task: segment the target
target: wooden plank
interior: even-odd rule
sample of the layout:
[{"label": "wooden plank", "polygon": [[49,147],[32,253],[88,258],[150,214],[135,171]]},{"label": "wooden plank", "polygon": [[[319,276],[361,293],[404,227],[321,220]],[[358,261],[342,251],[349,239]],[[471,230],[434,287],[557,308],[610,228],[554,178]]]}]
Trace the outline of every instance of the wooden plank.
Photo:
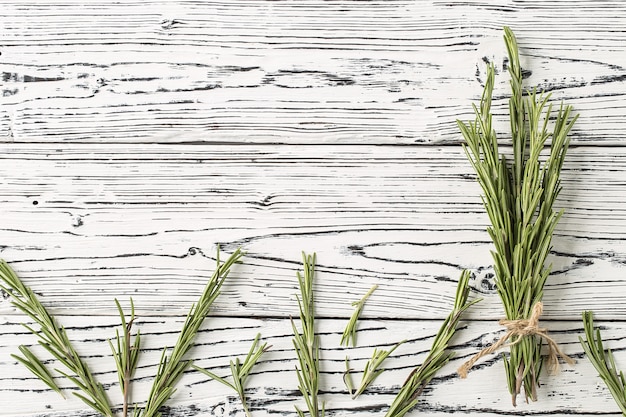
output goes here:
[{"label": "wooden plank", "polygon": [[[618,409],[587,359],[583,357],[578,338],[582,333],[582,322],[549,322],[545,324],[552,330],[551,334],[568,354],[579,360],[575,366],[564,365],[559,375],[543,376],[538,402],[512,407],[505,383],[502,362],[497,356],[482,360],[464,381],[455,376],[455,369],[468,357],[495,340],[500,336],[496,323],[486,322],[464,323],[454,339],[454,348],[458,356],[441,371],[424,393],[415,412],[436,416],[457,411],[470,416],[518,415],[525,413],[539,416],[558,415],[590,416],[595,415],[619,416]],[[356,413],[367,416],[381,415],[386,410],[407,374],[424,359],[440,321],[362,320],[359,325],[358,348],[345,348],[338,346],[345,320],[317,320],[321,337],[321,396],[331,414],[342,415]],[[303,402],[297,390],[297,381],[294,370],[296,361],[291,342],[291,326],[288,320],[264,320],[210,317],[191,355],[199,366],[207,367],[220,375],[228,375],[228,360],[246,355],[254,335],[259,331],[272,348],[261,359],[249,381],[248,393],[253,415],[293,415],[295,405],[303,406]],[[76,399],[65,400],[31,377],[26,369],[12,360],[1,359],[0,364],[0,409],[4,415],[21,416],[80,416],[85,407]],[[117,320],[111,317],[95,316],[91,317],[63,316],[59,320],[67,327],[71,339],[92,368],[114,402],[121,401],[111,354],[104,338],[113,336]],[[217,414],[243,415],[238,401],[226,387],[191,370],[183,378],[168,416],[201,416]],[[140,402],[147,394],[161,349],[172,344],[181,325],[181,317],[140,317],[136,324],[141,329],[145,343],[133,389],[133,398]],[[374,348],[388,348],[404,339],[408,340],[384,362],[384,371],[368,391],[356,400],[350,399],[342,380],[345,356],[350,356],[356,384]],[[34,337],[18,324],[19,317],[6,316],[2,319],[0,351],[16,353],[18,344],[33,345]],[[625,363],[623,334],[626,330],[625,323],[596,322],[601,326],[607,347],[614,349],[619,365]]]},{"label": "wooden plank", "polygon": [[[471,104],[481,96],[485,60],[494,61],[502,74],[505,54],[501,26],[512,25],[519,37],[529,85],[539,85],[575,106],[582,116],[574,132],[574,141],[587,144],[622,144],[625,85],[623,77],[625,50],[626,6],[623,2],[579,2],[575,8],[568,2],[525,2],[522,6],[501,0],[488,4],[469,2],[395,1],[333,2],[310,0],[300,2],[246,1],[96,2],[48,0],[25,5],[22,1],[4,1],[0,19],[3,24],[0,135],[7,141],[32,142],[200,142],[428,144],[457,143],[460,139],[454,120],[471,118]],[[494,108],[500,115],[506,107],[507,77],[499,77]],[[508,125],[501,119],[498,126],[505,129]]]},{"label": "wooden plank", "polygon": [[[196,299],[214,266],[215,245],[219,243],[227,252],[241,246],[247,253],[245,264],[237,267],[216,307],[219,314],[241,316],[287,316],[296,314],[296,270],[301,267],[300,251],[318,252],[320,313],[324,317],[347,317],[353,311],[349,304],[376,283],[381,286],[366,308],[368,317],[411,318],[445,318],[454,293],[454,283],[464,267],[474,270],[474,295],[486,297],[477,310],[481,318],[495,320],[503,314],[495,293],[489,251],[491,247],[485,229],[488,222],[479,198],[480,192],[460,147],[259,146],[57,145],[3,145],[0,164],[3,248],[2,255],[57,313],[77,314],[81,311],[114,314],[112,299],[134,297],[143,314],[182,315]],[[576,319],[582,309],[595,309],[602,319],[625,314],[624,241],[623,173],[626,169],[626,150],[580,147],[571,150],[563,175],[564,189],[558,205],[567,211],[557,230],[552,258],[554,273],[546,287],[546,318]],[[5,314],[11,311],[7,301],[0,303]]]}]

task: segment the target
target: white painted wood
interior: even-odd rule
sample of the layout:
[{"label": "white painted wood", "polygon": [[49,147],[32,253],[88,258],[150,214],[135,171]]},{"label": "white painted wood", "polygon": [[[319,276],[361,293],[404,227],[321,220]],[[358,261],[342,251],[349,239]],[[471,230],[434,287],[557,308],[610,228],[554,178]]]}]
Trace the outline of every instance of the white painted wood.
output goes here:
[{"label": "white painted wood", "polygon": [[[505,386],[502,362],[497,356],[482,360],[464,381],[456,377],[455,370],[465,359],[501,335],[490,322],[463,323],[453,343],[459,356],[446,366],[425,392],[414,414],[442,415],[455,410],[471,416],[486,415],[514,415],[518,412],[530,412],[534,415],[618,415],[617,410],[589,362],[581,357],[582,351],[577,339],[581,329],[578,322],[551,322],[552,334],[567,354],[579,359],[575,366],[564,365],[558,375],[543,375],[539,402],[512,407]],[[318,327],[323,348],[321,354],[321,395],[332,414],[382,415],[391,402],[401,383],[412,369],[422,361],[440,324],[436,321],[364,320],[360,323],[357,348],[338,347],[345,320],[318,320]],[[208,367],[220,375],[228,375],[228,362],[235,357],[245,356],[256,333],[261,332],[263,341],[273,346],[262,358],[249,382],[249,397],[253,415],[293,414],[293,407],[303,403],[297,391],[297,381],[294,370],[296,360],[291,341],[291,326],[288,320],[229,318],[208,318],[192,355],[199,366]],[[78,416],[83,408],[76,399],[65,400],[29,376],[26,370],[9,360],[0,363],[0,386],[4,387],[0,401],[4,415],[28,415],[32,412],[54,416]],[[84,355],[114,401],[120,401],[116,376],[113,372],[111,354],[103,338],[114,335],[115,318],[98,316],[88,323],[76,316],[61,316],[60,320],[67,328],[80,353]],[[243,415],[239,402],[227,388],[195,371],[190,371],[183,378],[179,391],[173,398],[171,416],[201,416],[229,414]],[[172,344],[181,325],[181,318],[139,318],[137,322],[145,343],[133,396],[138,401],[146,397],[161,349]],[[385,370],[368,391],[356,400],[351,400],[342,382],[345,356],[351,357],[350,365],[355,368],[354,381],[359,381],[360,373],[375,348],[387,348],[404,339],[408,340],[384,362]],[[16,317],[6,316],[3,320],[2,350],[16,350],[19,343],[32,344],[34,337],[16,323]],[[617,349],[617,359],[622,360],[624,323],[600,323],[608,346]],[[17,399],[37,398],[38,409],[34,411],[32,404]]]},{"label": "white painted wood", "polygon": [[[133,297],[143,314],[184,314],[213,270],[216,243],[228,251],[241,246],[247,253],[245,264],[237,267],[216,306],[220,314],[240,316],[265,315],[286,317],[297,314],[295,273],[301,263],[300,250],[319,253],[319,314],[327,317],[350,316],[350,301],[358,299],[374,282],[380,285],[364,314],[370,317],[441,319],[447,316],[455,282],[464,267],[477,273],[472,283],[476,296],[484,296],[476,317],[497,321],[503,313],[493,285],[487,220],[472,173],[461,147],[419,148],[352,146],[240,146],[148,145],[57,145],[52,155],[46,146],[4,145],[0,176],[4,178],[3,255],[58,313],[98,312],[115,315],[112,299]],[[608,156],[604,148],[580,147],[571,150],[563,174],[563,192],[558,203],[567,211],[557,231],[552,258],[554,272],[546,288],[546,317],[570,320],[579,318],[582,309],[594,309],[602,319],[626,314],[622,297],[626,292],[624,260],[623,185],[622,173],[626,170],[626,151],[617,147]],[[67,282],[74,284],[68,293]]]},{"label": "white painted wood", "polygon": [[[439,323],[448,312],[461,268],[473,269],[472,296],[486,298],[469,312],[454,345],[460,355],[429,386],[413,415],[443,416],[457,411],[471,416],[532,415],[619,416],[618,410],[580,350],[581,311],[592,309],[624,370],[626,217],[624,213],[626,157],[623,138],[626,52],[626,4],[619,1],[536,1],[454,2],[411,0],[330,1],[310,0],[182,1],[6,0],[0,11],[0,253],[60,319],[116,402],[120,402],[107,340],[118,323],[112,298],[135,299],[147,345],[133,395],[144,399],[161,347],[171,345],[182,320],[213,269],[216,244],[228,252],[240,246],[248,252],[244,264],[235,267],[192,354],[199,363],[225,373],[229,358],[244,355],[258,330],[273,346],[249,383],[253,415],[295,415],[293,406],[302,403],[297,392],[289,317],[297,314],[295,271],[300,268],[300,250],[318,253],[317,309],[322,337],[323,393],[331,416],[382,415],[411,368],[421,362]],[[496,357],[484,360],[465,382],[453,377],[455,366],[502,334],[496,322],[503,314],[492,283],[486,218],[472,172],[463,154],[455,120],[471,118],[471,104],[481,96],[485,60],[496,64],[496,125],[506,138],[506,82],[501,26],[510,25],[518,36],[528,84],[550,90],[556,100],[565,99],[580,114],[563,175],[563,190],[558,203],[566,210],[553,242],[553,274],[546,287],[544,325],[578,364],[553,377],[544,376],[539,402],[512,408],[504,385],[502,363]],[[0,416],[92,416],[77,399],[64,400],[41,385],[10,357],[20,344],[33,345],[35,338],[18,325],[24,318],[0,298]],[[189,371],[164,416],[243,415],[237,400],[222,385]],[[374,347],[385,347],[405,338],[410,341],[398,349],[370,392],[353,402],[340,381],[347,353],[362,367]],[[358,349],[339,348],[339,336],[356,300],[375,283],[380,285],[364,309]]]}]

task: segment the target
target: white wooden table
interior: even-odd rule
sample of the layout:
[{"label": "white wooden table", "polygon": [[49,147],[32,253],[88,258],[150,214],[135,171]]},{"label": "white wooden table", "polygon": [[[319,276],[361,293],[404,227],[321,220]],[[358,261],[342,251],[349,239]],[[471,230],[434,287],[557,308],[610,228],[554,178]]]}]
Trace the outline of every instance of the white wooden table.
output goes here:
[{"label": "white wooden table", "polygon": [[[497,1],[493,2],[265,0],[195,1],[5,0],[0,6],[0,242],[1,254],[58,317],[115,403],[122,401],[108,343],[119,323],[113,300],[134,298],[145,343],[132,398],[144,400],[162,348],[173,344],[184,316],[213,270],[216,244],[228,253],[240,246],[247,252],[244,264],[235,266],[191,355],[199,364],[226,376],[229,359],[245,354],[257,332],[272,346],[248,383],[252,416],[294,415],[294,405],[304,406],[297,388],[290,316],[296,316],[297,270],[301,268],[301,251],[318,253],[316,294],[322,349],[322,395],[331,416],[382,416],[410,370],[422,361],[441,322],[451,307],[457,278],[464,267],[474,271],[472,296],[485,298],[467,316],[453,342],[457,357],[436,377],[411,415],[441,416],[456,412],[472,416],[531,415],[617,416],[621,414],[577,343],[582,332],[581,311],[592,310],[622,368],[626,369],[626,206],[626,4],[619,1]],[[503,315],[493,284],[487,221],[472,171],[462,151],[455,119],[471,119],[471,104],[481,97],[485,60],[496,63],[498,128],[506,136],[507,77],[504,73],[503,24],[512,27],[518,38],[528,83],[551,91],[555,100],[566,100],[580,114],[563,174],[563,191],[557,203],[566,211],[554,237],[553,271],[546,288],[543,324],[577,364],[554,376],[544,375],[538,402],[511,407],[500,357],[484,359],[465,381],[456,378],[455,367],[503,334],[496,321]],[[49,390],[9,356],[22,344],[33,346],[37,340],[19,324],[25,320],[4,297],[0,302],[0,416],[93,416],[72,395],[66,400]],[[186,373],[164,416],[244,415],[232,391],[194,371]],[[408,339],[385,363],[386,370],[364,396],[351,401],[342,380],[345,355],[361,370],[375,347],[386,348],[403,339]],[[380,285],[363,310],[357,348],[341,348],[338,341],[356,300],[374,284]]]}]

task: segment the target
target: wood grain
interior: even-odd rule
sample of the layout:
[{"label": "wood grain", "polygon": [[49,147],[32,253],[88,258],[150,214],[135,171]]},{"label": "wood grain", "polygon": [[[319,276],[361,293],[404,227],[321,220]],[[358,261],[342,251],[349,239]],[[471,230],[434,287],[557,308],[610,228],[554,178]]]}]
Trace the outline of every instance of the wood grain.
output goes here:
[{"label": "wood grain", "polygon": [[[620,1],[582,2],[571,8],[571,2],[454,2],[393,0],[359,2],[318,0],[269,2],[264,0],[231,2],[177,1],[88,2],[72,0],[60,4],[52,0],[27,4],[8,0],[0,13],[4,25],[0,69],[3,79],[0,133],[7,141],[34,142],[201,142],[423,144],[459,143],[455,120],[471,117],[470,103],[479,98],[486,60],[495,62],[502,73],[505,54],[501,26],[512,25],[520,39],[524,66],[528,68],[528,83],[552,91],[556,99],[565,99],[583,114],[573,134],[577,144],[622,144],[626,56],[626,5]],[[499,77],[495,108],[502,113],[505,108],[506,77]]]},{"label": "wood grain", "polygon": [[[135,299],[146,343],[133,395],[139,402],[146,397],[161,349],[173,343],[182,320],[213,269],[216,244],[227,253],[241,246],[247,253],[244,264],[235,267],[191,356],[200,364],[226,375],[229,358],[245,355],[257,331],[273,346],[252,376],[249,392],[253,416],[295,415],[293,406],[303,403],[297,391],[289,317],[298,314],[295,297],[301,250],[318,253],[317,307],[322,345],[322,391],[330,416],[382,416],[407,373],[423,359],[440,322],[450,309],[457,279],[463,267],[473,270],[472,296],[485,299],[469,311],[453,346],[459,356],[434,379],[414,412],[436,417],[457,413],[473,416],[619,416],[618,410],[583,353],[577,338],[582,334],[581,311],[593,309],[608,344],[624,369],[626,228],[625,191],[626,2],[612,0],[545,1],[308,0],[174,0],[170,1],[6,0],[0,11],[0,253],[60,319],[116,403],[121,401],[106,340],[118,324],[113,299]],[[563,191],[557,203],[566,210],[553,242],[553,272],[546,287],[544,325],[578,364],[554,376],[543,376],[539,402],[511,408],[500,357],[485,358],[464,382],[454,376],[455,367],[502,334],[496,322],[503,315],[495,290],[481,194],[461,148],[456,119],[472,119],[471,104],[480,99],[486,64],[493,61],[497,74],[494,105],[496,128],[505,144],[508,130],[506,58],[501,28],[510,25],[518,36],[527,84],[548,90],[580,113],[563,174]],[[22,345],[36,342],[19,323],[24,319],[3,296],[0,305],[0,415],[30,417],[93,416],[71,393],[67,401],[46,389],[10,357]],[[224,386],[189,371],[164,417],[243,415],[239,402]],[[375,347],[388,347],[401,339],[408,339],[386,363],[387,369],[361,399],[351,401],[341,381],[346,354],[361,369]],[[380,285],[365,307],[356,349],[339,348],[338,341],[356,300],[374,284]]]},{"label": "wood grain", "polygon": [[[53,151],[39,145],[4,145],[1,158],[4,256],[57,313],[96,312],[115,315],[112,299],[134,297],[143,314],[185,314],[212,271],[216,243],[228,251],[241,246],[247,253],[245,264],[237,268],[216,307],[221,315],[295,316],[296,271],[300,268],[300,250],[319,253],[319,314],[326,317],[348,317],[352,311],[345,294],[356,300],[375,282],[381,286],[366,309],[370,317],[409,318],[442,318],[447,315],[458,276],[464,267],[476,273],[472,283],[476,296],[485,296],[477,317],[496,321],[503,313],[495,293],[486,215],[480,201],[480,192],[460,147],[425,148],[350,146],[231,146],[155,145],[119,146],[58,144]],[[558,204],[566,210],[554,241],[553,276],[546,287],[546,318],[578,319],[582,309],[594,309],[602,319],[625,314],[622,296],[626,291],[624,276],[624,237],[622,197],[624,187],[621,173],[626,171],[626,151],[617,147],[610,155],[593,147],[572,148],[563,175],[563,191]],[[73,282],[73,291],[66,291],[66,283]]]},{"label": "wood grain", "polygon": [[[463,361],[501,335],[492,323],[463,323],[453,342],[457,357],[443,369],[424,393],[414,414],[442,415],[453,411],[472,416],[485,415],[518,415],[521,411],[539,416],[558,415],[590,416],[599,414],[617,416],[617,409],[588,361],[583,358],[578,338],[583,332],[578,322],[550,322],[551,334],[561,345],[566,353],[578,359],[576,366],[564,365],[558,375],[543,375],[539,402],[512,407],[505,384],[503,366],[498,356],[482,360],[464,381],[455,376],[455,370]],[[340,348],[339,343],[345,320],[318,320],[321,343],[321,394],[331,415],[357,414],[371,416],[383,414],[408,373],[423,360],[441,322],[437,321],[364,320],[359,324],[358,348]],[[296,361],[291,342],[291,326],[288,320],[217,318],[209,317],[192,353],[197,364],[224,376],[228,375],[228,360],[246,355],[256,332],[273,347],[262,358],[250,379],[248,392],[253,415],[292,415],[294,405],[301,405],[294,368]],[[77,399],[64,400],[32,377],[13,360],[0,362],[0,405],[5,415],[79,416],[83,407]],[[121,400],[110,352],[104,338],[113,336],[117,319],[99,316],[87,325],[81,317],[61,315],[60,320],[67,328],[71,338],[114,400]],[[179,390],[173,399],[169,416],[243,415],[238,401],[227,388],[195,371],[189,371],[183,378]],[[172,344],[182,323],[180,318],[140,318],[136,324],[141,330],[145,342],[133,391],[134,398],[139,401],[147,395],[161,349]],[[385,349],[404,339],[408,340],[384,362],[384,371],[365,394],[355,400],[350,399],[342,380],[345,356],[349,356],[351,367],[355,368],[354,380],[359,381],[360,373],[375,347]],[[3,317],[2,351],[14,352],[20,343],[33,344],[34,337],[18,324],[14,316]],[[608,347],[615,349],[618,360],[623,360],[624,323],[596,322],[602,329]],[[38,414],[28,414],[36,411],[31,403],[34,399],[39,405]]]}]

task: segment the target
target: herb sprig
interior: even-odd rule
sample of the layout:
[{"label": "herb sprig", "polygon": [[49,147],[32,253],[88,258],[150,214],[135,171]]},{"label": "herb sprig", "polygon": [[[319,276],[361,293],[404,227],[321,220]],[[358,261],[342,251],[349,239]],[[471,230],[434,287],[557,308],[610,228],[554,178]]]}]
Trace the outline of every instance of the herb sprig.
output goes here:
[{"label": "herb sprig", "polygon": [[371,359],[367,361],[362,376],[358,389],[354,390],[350,377],[351,370],[349,367],[349,360],[347,356],[345,362],[346,364],[346,372],[344,376],[344,381],[354,400],[363,393],[384,370],[380,368],[389,355],[395,351],[400,345],[406,342],[406,340],[396,343],[390,350],[380,350],[376,348],[373,351]]},{"label": "herb sprig", "polygon": [[231,266],[241,260],[243,254],[239,248],[223,263],[220,262],[219,247],[216,258],[216,268],[212,276],[206,285],[198,302],[192,306],[183,325],[176,343],[168,357],[168,349],[164,347],[154,382],[147,402],[142,412],[135,413],[136,416],[147,417],[161,417],[160,409],[175,391],[175,385],[183,374],[191,365],[192,361],[184,358],[192,347],[196,336],[213,303],[218,296],[221,288],[230,271]]},{"label": "herb sprig", "polygon": [[[509,103],[513,153],[512,162],[499,152],[496,134],[493,128],[491,107],[495,68],[491,63],[487,68],[487,77],[479,108],[474,105],[475,121],[466,123],[459,121],[458,125],[465,140],[464,149],[484,192],[483,202],[491,222],[488,232],[495,246],[493,254],[497,291],[502,300],[507,321],[528,320],[534,308],[542,299],[544,286],[551,267],[544,264],[551,247],[552,236],[563,211],[553,211],[553,205],[561,189],[560,175],[569,143],[568,135],[577,117],[572,115],[572,107],[561,105],[557,112],[552,112],[552,105],[548,103],[551,94],[538,93],[535,88],[524,94],[517,41],[510,28],[504,27],[504,37],[509,58],[508,66],[512,94]],[[523,385],[527,400],[536,400],[540,373],[543,361],[541,354],[542,339],[533,335],[519,336],[512,336],[510,356],[504,358],[508,387],[514,405]],[[542,152],[549,138],[551,142],[548,158],[542,163]],[[548,125],[552,119],[553,127],[550,132]]]},{"label": "herb sprig", "polygon": [[606,385],[623,415],[626,416],[626,380],[623,371],[618,371],[611,349],[604,350],[602,337],[599,329],[594,329],[593,314],[591,311],[586,311],[582,314],[586,339],[579,338],[583,348],[589,359]]},{"label": "herb sprig", "polygon": [[[315,333],[315,309],[313,285],[315,273],[316,254],[308,255],[302,253],[304,271],[302,275],[298,270],[297,275],[300,292],[300,297],[296,296],[299,307],[299,313],[302,332],[298,330],[293,320],[291,322],[294,335],[293,341],[299,365],[296,369],[299,385],[299,389],[305,400],[310,417],[323,417],[325,413],[325,405],[318,399],[319,385],[319,338]],[[299,417],[305,417],[304,412],[296,406],[296,410]]]},{"label": "herb sprig", "polygon": [[245,393],[245,385],[251,370],[256,364],[260,358],[269,348],[266,342],[259,347],[260,333],[257,334],[247,355],[242,363],[239,358],[230,361],[230,368],[233,381],[232,383],[208,370],[194,365],[192,367],[202,373],[234,390],[238,395],[242,404],[246,416],[251,417],[247,403]]},{"label": "herb sprig", "polygon": [[454,306],[452,310],[444,321],[436,335],[429,353],[423,363],[412,371],[396,396],[385,417],[402,417],[412,409],[418,402],[418,398],[425,387],[442,367],[454,356],[453,352],[448,351],[449,343],[456,330],[462,314],[471,306],[481,300],[479,299],[468,302],[470,272],[464,269],[457,285]]},{"label": "herb sprig", "polygon": [[[87,365],[78,354],[71,343],[64,327],[58,324],[56,320],[41,303],[35,293],[20,280],[13,270],[4,260],[0,260],[0,288],[12,297],[12,304],[36,323],[39,330],[23,323],[24,327],[37,336],[39,344],[43,347],[66,368],[66,370],[54,369],[60,374],[65,377],[78,387],[81,392],[73,392],[73,394],[94,410],[107,417],[114,417],[115,415],[102,385],[98,383]],[[24,357],[13,356],[25,365],[36,376],[57,392],[61,393],[51,374],[46,368],[40,359],[25,347],[21,345],[20,349]]]}]

